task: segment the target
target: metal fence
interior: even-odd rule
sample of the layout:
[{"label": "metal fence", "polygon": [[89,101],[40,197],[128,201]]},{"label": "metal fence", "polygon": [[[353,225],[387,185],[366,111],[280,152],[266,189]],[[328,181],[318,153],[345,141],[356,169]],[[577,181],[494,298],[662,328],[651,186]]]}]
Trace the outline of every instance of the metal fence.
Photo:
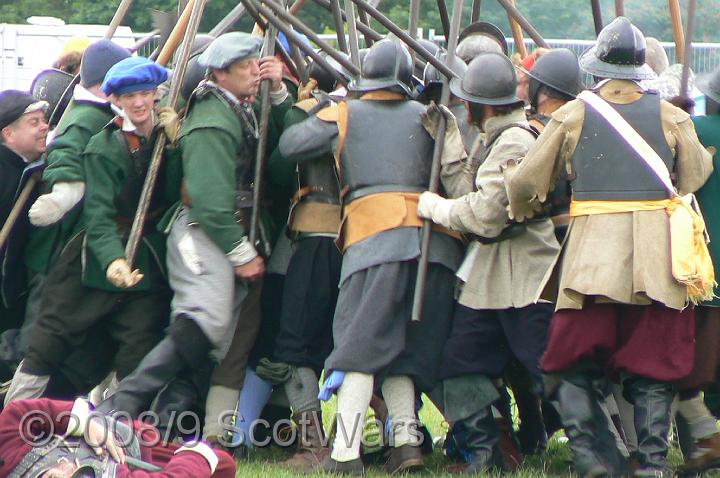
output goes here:
[{"label": "metal fence", "polygon": [[[692,56],[693,61],[692,66],[693,71],[697,73],[701,73],[713,71],[720,66],[720,43],[693,43]],[[578,56],[593,45],[595,41],[585,40],[559,39],[551,39],[545,41],[553,48],[567,48],[575,52]],[[667,53],[669,61],[671,65],[676,62],[676,47],[674,43],[670,42],[660,42]],[[528,51],[536,46],[531,40],[525,38],[524,42]],[[509,37],[508,42],[509,47],[514,50],[514,40]]]}]

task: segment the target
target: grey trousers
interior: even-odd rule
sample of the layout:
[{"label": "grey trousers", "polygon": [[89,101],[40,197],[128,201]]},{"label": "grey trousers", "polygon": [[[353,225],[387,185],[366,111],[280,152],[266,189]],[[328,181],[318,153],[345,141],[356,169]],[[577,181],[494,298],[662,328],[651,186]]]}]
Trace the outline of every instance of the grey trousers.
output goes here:
[{"label": "grey trousers", "polygon": [[175,221],[168,238],[167,259],[169,279],[174,295],[171,306],[173,320],[181,315],[194,319],[214,346],[213,358],[219,363],[228,352],[235,329],[241,313],[242,303],[248,293],[249,284],[236,278],[233,267],[223,251],[215,244],[199,226],[188,222],[188,210],[182,209]]}]

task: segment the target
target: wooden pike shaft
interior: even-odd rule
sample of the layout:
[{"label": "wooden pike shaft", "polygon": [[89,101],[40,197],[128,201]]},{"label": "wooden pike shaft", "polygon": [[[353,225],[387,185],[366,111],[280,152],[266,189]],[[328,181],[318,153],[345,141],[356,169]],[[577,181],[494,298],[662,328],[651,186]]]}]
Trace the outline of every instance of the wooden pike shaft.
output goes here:
[{"label": "wooden pike shaft", "polygon": [[[142,236],[145,223],[150,204],[162,163],[166,139],[164,132],[159,132],[153,151],[151,160],[140,197],[136,214],[133,221],[125,251],[125,258],[132,269]],[[190,0],[183,11],[183,16],[190,7],[189,19],[183,30],[183,39],[178,60],[174,69],[174,73],[168,97],[168,106],[174,108],[179,96],[191,51],[193,41],[198,30],[206,2],[206,0]],[[177,40],[172,45],[169,39],[159,57],[169,59],[177,46]]]},{"label": "wooden pike shaft", "polygon": [[348,27],[349,51],[351,60],[354,65],[360,68],[359,49],[359,42],[356,18],[354,5],[351,0],[344,0],[345,15]]},{"label": "wooden pike shaft", "polygon": [[600,0],[590,0],[593,15],[594,27],[596,36],[599,34],[603,27],[602,12],[600,4]]},{"label": "wooden pike shaft", "polygon": [[113,38],[115,32],[122,22],[134,0],[122,0],[111,21],[105,34],[104,39],[109,40]]},{"label": "wooden pike shaft", "polygon": [[508,0],[497,0],[501,5],[507,11],[509,15],[513,17],[522,28],[532,39],[537,45],[546,48],[550,48],[548,45],[539,33],[514,5]]},{"label": "wooden pike shaft", "polygon": [[158,64],[167,65],[172,57],[173,54],[182,40],[187,29],[196,0],[189,0],[171,33],[165,45],[159,55],[156,61]]},{"label": "wooden pike shaft", "polygon": [[480,17],[481,8],[482,2],[482,0],[473,0],[472,7],[471,18],[471,22],[473,23],[479,21]]},{"label": "wooden pike shaft", "polygon": [[298,19],[290,15],[277,3],[272,0],[265,0],[263,5],[256,3],[255,5],[260,13],[264,16],[268,13],[275,13],[280,21],[291,25],[295,30],[304,34],[314,43],[344,67],[353,75],[359,74],[359,69],[338,52],[338,51],[324,41],[308,27]]},{"label": "wooden pike shaft", "polygon": [[624,0],[615,0],[615,7],[616,17],[623,16],[625,15],[624,4]]},{"label": "wooden pike shaft", "polygon": [[692,43],[694,34],[696,15],[696,10],[697,4],[696,0],[689,0],[688,9],[685,43],[685,47],[683,57],[683,67],[682,71],[680,95],[682,97],[687,97],[690,71],[692,64]]},{"label": "wooden pike shaft", "polygon": [[[521,58],[525,58],[528,54],[524,43],[524,39],[522,29],[518,23],[508,11],[508,19],[510,24],[515,45],[515,50],[520,54]],[[515,0],[510,0],[513,6],[517,5]]]},{"label": "wooden pike shaft", "polygon": [[[317,53],[312,47],[303,42],[295,31],[291,29],[289,24],[284,23],[273,16],[271,11],[266,7],[253,2],[252,0],[241,0],[246,6],[248,11],[259,20],[261,13],[270,23],[274,23],[277,28],[285,33],[290,41],[294,43],[309,56],[326,70],[332,74],[337,81],[344,85],[347,85],[347,80],[326,62],[324,58]],[[313,41],[312,37],[308,37]],[[331,56],[333,54],[327,53]]]},{"label": "wooden pike shaft", "polygon": [[[261,82],[259,95],[260,101],[259,136],[256,154],[253,190],[253,207],[251,217],[250,229],[248,236],[251,244],[256,247],[261,239],[260,234],[260,209],[261,205],[265,163],[267,148],[267,138],[269,130],[269,124],[271,104],[270,95],[272,84],[271,80],[266,79]],[[265,32],[264,43],[262,53],[263,56],[274,56],[275,52],[275,42],[278,32],[274,24],[269,24]],[[269,254],[268,245],[264,245],[265,252]],[[283,1],[282,8],[286,7]]]},{"label": "wooden pike shaft", "polygon": [[365,0],[351,0],[357,5],[359,9],[364,10],[372,17],[395,35],[422,58],[427,62],[431,64],[442,74],[447,77],[457,77],[457,75],[445,64],[436,58],[426,49],[420,44],[409,36],[405,31],[371,5]]},{"label": "wooden pike shaft", "polygon": [[668,4],[673,30],[673,35],[676,47],[676,62],[684,64],[685,46],[685,35],[683,29],[681,11],[679,0],[668,0]]},{"label": "wooden pike shaft", "polygon": [[[412,321],[418,321],[422,320],[424,301],[426,293],[427,277],[429,265],[429,256],[432,237],[432,222],[424,219],[421,231],[421,254],[419,259],[413,300]],[[441,160],[444,147],[445,135],[447,125],[444,115],[441,115],[440,123],[436,134],[433,155],[433,159],[429,186],[429,190],[434,193],[438,192],[440,186]],[[449,32],[450,40],[447,51],[446,64],[448,68],[453,64],[462,15],[463,0],[454,0],[453,15]],[[443,81],[440,104],[447,105],[450,97],[449,82],[451,77],[446,76]]]}]

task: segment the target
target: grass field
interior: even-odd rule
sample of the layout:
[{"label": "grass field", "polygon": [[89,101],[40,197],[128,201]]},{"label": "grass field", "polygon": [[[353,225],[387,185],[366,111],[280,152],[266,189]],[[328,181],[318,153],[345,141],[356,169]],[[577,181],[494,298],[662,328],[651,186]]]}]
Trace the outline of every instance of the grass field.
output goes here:
[{"label": "grass field", "polygon": [[[526,458],[522,468],[517,472],[506,476],[520,478],[529,478],[549,476],[573,476],[570,471],[571,453],[567,444],[553,438],[545,455]],[[290,455],[290,451],[276,448],[268,448],[254,451],[249,458],[238,462],[237,478],[268,478],[273,477],[286,478],[297,476],[297,474],[278,465],[278,463]],[[439,449],[431,455],[425,457],[426,468],[423,472],[412,476],[453,476],[445,470],[452,463],[444,457]],[[441,436],[446,432],[447,428],[440,413],[427,401],[421,412],[421,418],[429,429],[433,436]],[[326,423],[326,429],[329,429],[329,422],[335,411],[335,402],[331,401],[324,405],[324,416]],[[369,467],[367,477],[384,477],[389,475],[384,473],[382,467],[378,465]],[[682,462],[678,449],[672,449],[669,459],[671,466],[677,466]],[[720,472],[708,476],[720,476]],[[322,474],[309,475],[310,476],[327,476]]]}]

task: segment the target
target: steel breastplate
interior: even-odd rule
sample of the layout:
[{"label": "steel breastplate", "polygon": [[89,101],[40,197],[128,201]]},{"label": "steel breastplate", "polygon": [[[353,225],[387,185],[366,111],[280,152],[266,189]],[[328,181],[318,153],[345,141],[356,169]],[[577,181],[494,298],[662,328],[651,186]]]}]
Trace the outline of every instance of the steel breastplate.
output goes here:
[{"label": "steel breastplate", "polygon": [[[627,145],[601,115],[591,108],[585,108],[585,114],[580,138],[572,157],[573,178],[571,182],[573,197],[577,200],[659,200],[668,198],[668,193],[662,183],[631,147]],[[675,165],[674,156],[665,138],[661,123],[659,94],[648,92],[635,102],[624,105],[610,103],[655,151],[663,161],[672,175]]]},{"label": "steel breastplate", "polygon": [[421,191],[427,189],[429,182],[434,142],[422,125],[421,116],[425,110],[424,106],[414,101],[384,101],[352,100],[347,102],[348,110],[348,123],[347,134],[341,156],[341,172],[343,183],[353,199],[364,195],[361,191],[383,190],[388,185],[392,191]]}]

